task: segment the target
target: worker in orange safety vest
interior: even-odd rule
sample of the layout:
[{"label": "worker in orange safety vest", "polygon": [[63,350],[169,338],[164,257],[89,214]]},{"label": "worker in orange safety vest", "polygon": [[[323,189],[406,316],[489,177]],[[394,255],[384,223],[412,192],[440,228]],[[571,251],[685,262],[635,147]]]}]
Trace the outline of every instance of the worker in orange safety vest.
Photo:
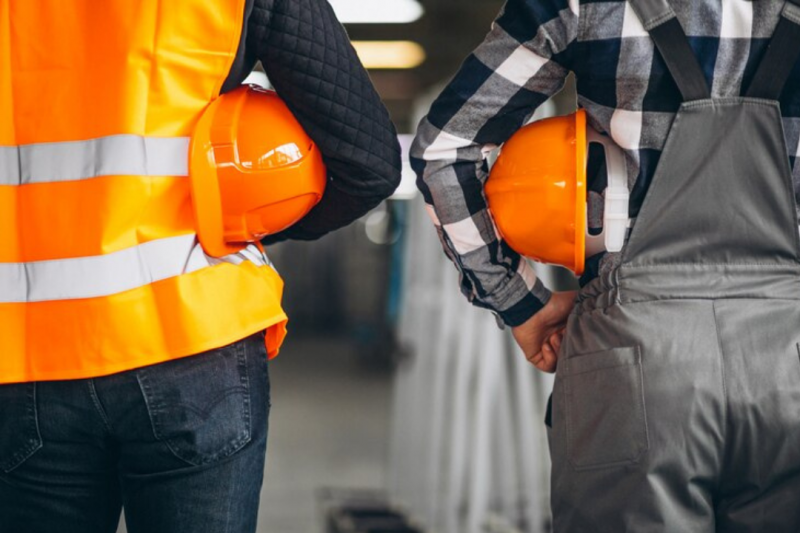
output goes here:
[{"label": "worker in orange safety vest", "polygon": [[[354,221],[391,194],[399,181],[400,156],[393,124],[326,0],[105,0],[0,0],[0,532],[115,532],[124,503],[128,532],[252,532],[255,527],[265,454],[269,404],[268,357],[276,355],[285,334],[286,316],[281,307],[282,282],[261,245],[288,239],[312,240]],[[239,86],[260,60],[277,94]],[[289,195],[251,206],[234,196],[278,190],[289,179]],[[281,204],[295,215],[272,223]],[[238,219],[249,232],[244,237],[229,228]],[[236,181],[233,197],[222,178]],[[239,212],[230,217],[225,202]]]}]

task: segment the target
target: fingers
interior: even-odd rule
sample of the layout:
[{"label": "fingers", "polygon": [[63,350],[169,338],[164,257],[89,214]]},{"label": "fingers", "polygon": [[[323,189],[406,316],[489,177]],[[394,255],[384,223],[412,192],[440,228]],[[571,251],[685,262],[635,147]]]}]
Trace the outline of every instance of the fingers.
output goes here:
[{"label": "fingers", "polygon": [[543,371],[550,373],[556,372],[557,361],[558,357],[558,352],[549,342],[545,342],[542,348],[542,351],[544,355],[545,367]]},{"label": "fingers", "polygon": [[541,371],[548,373],[555,373],[557,366],[558,358],[563,340],[564,331],[563,329],[549,336],[543,344],[540,351],[528,359],[535,367]]},{"label": "fingers", "polygon": [[528,361],[541,371],[549,373],[555,372],[559,353],[561,349],[566,323],[564,322],[548,327],[536,320],[543,315],[537,314],[527,322],[512,329],[514,337]]},{"label": "fingers", "polygon": [[560,351],[564,333],[563,330],[552,335],[549,340],[549,343],[556,353],[557,355]]},{"label": "fingers", "polygon": [[542,347],[540,352],[528,359],[538,370],[548,373],[554,373],[557,365],[557,353],[547,341]]}]

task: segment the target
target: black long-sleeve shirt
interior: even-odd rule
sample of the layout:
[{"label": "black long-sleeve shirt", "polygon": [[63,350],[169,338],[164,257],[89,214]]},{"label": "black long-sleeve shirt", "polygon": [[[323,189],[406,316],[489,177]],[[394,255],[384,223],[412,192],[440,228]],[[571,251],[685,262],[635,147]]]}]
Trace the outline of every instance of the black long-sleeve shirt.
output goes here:
[{"label": "black long-sleeve shirt", "polygon": [[301,221],[289,229],[265,239],[266,244],[288,239],[307,240],[316,239],[359,218],[393,193],[400,181],[401,167],[400,150],[395,129],[387,111],[327,0],[247,0],[242,38],[232,71],[223,88],[223,92],[237,87],[260,60],[271,83],[319,148],[328,169],[329,181],[322,201]]}]

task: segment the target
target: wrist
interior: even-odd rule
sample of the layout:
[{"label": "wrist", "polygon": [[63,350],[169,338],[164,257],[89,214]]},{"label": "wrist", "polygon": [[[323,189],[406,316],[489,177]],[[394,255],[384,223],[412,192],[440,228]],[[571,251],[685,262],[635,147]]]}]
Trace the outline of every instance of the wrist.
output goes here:
[{"label": "wrist", "polygon": [[499,317],[506,326],[512,328],[518,327],[526,323],[535,316],[539,315],[545,308],[551,299],[552,293],[545,288],[544,291],[539,291],[536,295],[529,293],[521,300],[516,304],[507,310],[502,312],[498,312]]}]

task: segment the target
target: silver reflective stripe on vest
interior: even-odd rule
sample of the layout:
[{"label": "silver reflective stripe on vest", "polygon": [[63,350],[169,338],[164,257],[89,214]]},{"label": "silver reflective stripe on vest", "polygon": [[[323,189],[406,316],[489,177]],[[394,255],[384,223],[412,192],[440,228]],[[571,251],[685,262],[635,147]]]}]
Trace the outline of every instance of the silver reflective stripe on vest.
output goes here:
[{"label": "silver reflective stripe on vest", "polygon": [[193,272],[224,262],[235,264],[249,261],[259,266],[271,265],[265,255],[252,245],[242,252],[220,259],[211,258],[205,255],[195,236],[191,234],[152,241],[117,252],[100,256],[22,263],[0,263],[0,303],[23,303],[103,297],[134,289],[159,281]]},{"label": "silver reflective stripe on vest", "polygon": [[19,185],[83,180],[103,176],[188,176],[188,152],[190,139],[185,137],[170,138],[129,135],[115,135],[91,140],[33,144],[16,147],[0,146],[0,185]]}]

